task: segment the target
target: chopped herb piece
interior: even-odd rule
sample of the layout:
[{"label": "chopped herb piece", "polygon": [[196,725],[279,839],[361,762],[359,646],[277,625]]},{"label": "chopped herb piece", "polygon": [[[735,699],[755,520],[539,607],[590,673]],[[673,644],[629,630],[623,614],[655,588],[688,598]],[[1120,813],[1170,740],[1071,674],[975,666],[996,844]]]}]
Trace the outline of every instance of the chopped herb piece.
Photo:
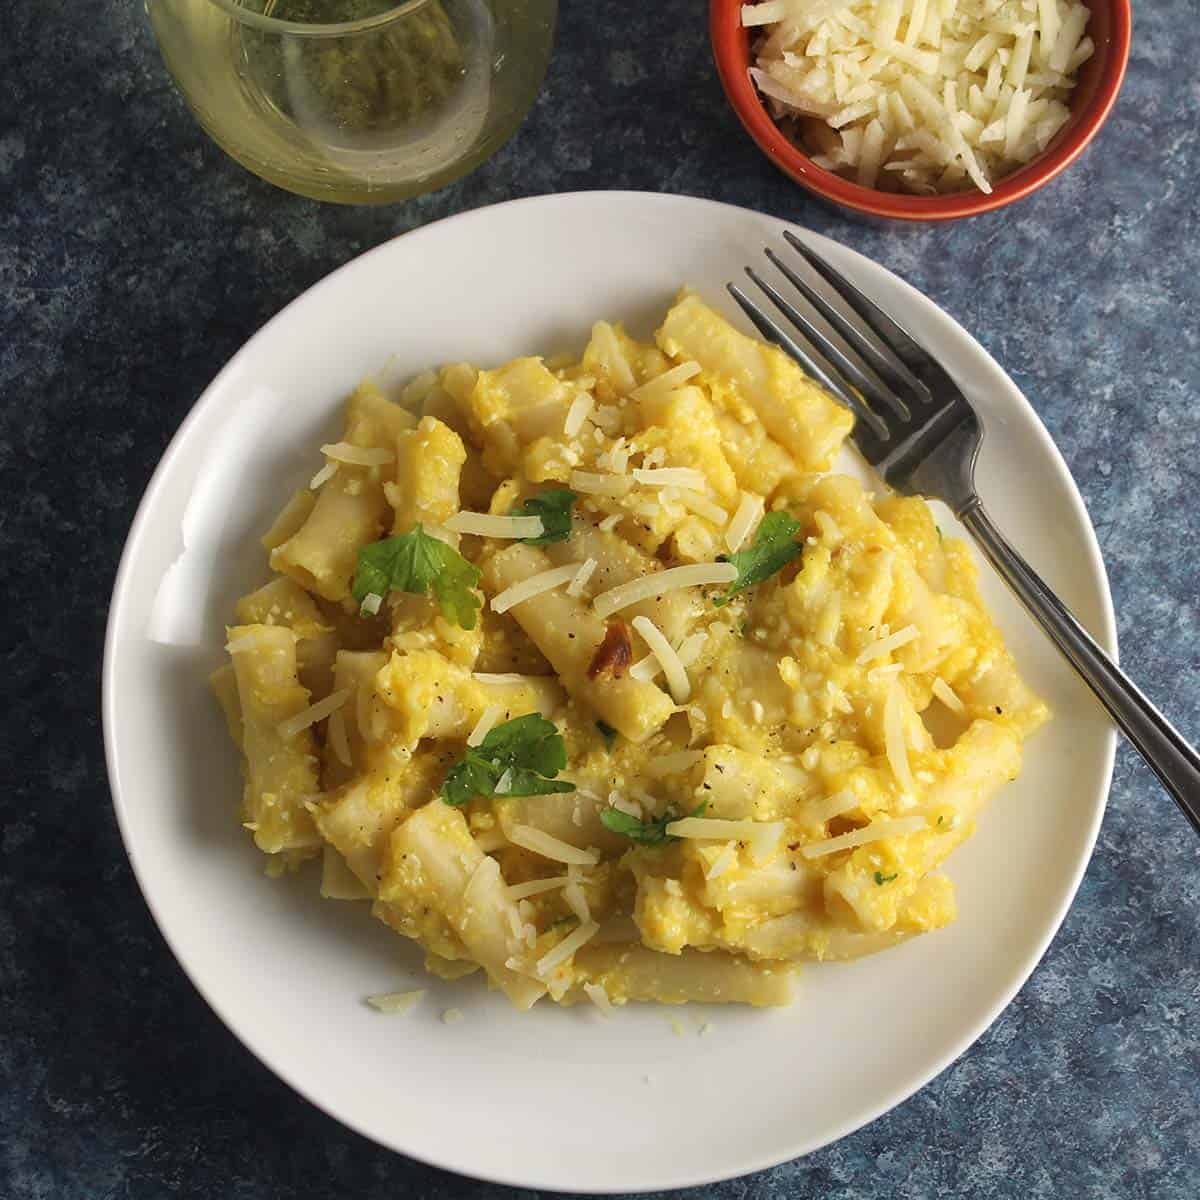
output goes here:
[{"label": "chopped herb piece", "polygon": [[511,516],[535,516],[541,518],[544,532],[540,535],[519,540],[532,545],[542,545],[566,541],[570,535],[572,527],[572,507],[578,495],[569,489],[549,489],[532,497],[511,511]]},{"label": "chopped herb piece", "polygon": [[897,872],[889,875],[884,876],[881,872],[875,870],[874,875],[875,884],[880,886],[884,884],[892,881],[899,877]]},{"label": "chopped herb piece", "polygon": [[478,747],[469,748],[451,770],[441,788],[441,797],[446,803],[458,807],[476,797],[540,795],[575,791],[576,784],[553,779],[567,764],[565,744],[555,725],[538,713],[530,713],[494,727]]},{"label": "chopped herb piece", "polygon": [[[644,821],[616,808],[608,808],[601,812],[600,817],[602,824],[611,831],[628,837],[633,841],[643,845],[660,845],[670,840],[678,840],[675,836],[666,832],[667,826],[682,817],[671,808],[660,818]],[[706,808],[707,801],[702,801],[696,808],[686,815],[690,817],[700,816]]]},{"label": "chopped herb piece", "polygon": [[736,594],[769,578],[802,553],[802,547],[794,538],[801,527],[800,522],[785,512],[778,511],[767,514],[760,523],[753,542],[748,548],[727,556],[721,556],[721,560],[730,562],[737,568],[738,574],[725,593],[713,602],[718,606],[726,604]]},{"label": "chopped herb piece", "polygon": [[408,533],[377,541],[361,548],[352,588],[353,597],[361,603],[369,593],[385,596],[392,590],[427,596],[431,589],[445,618],[468,630],[475,629],[481,602],[475,590],[480,578],[479,570],[459,554],[453,547],[425,532],[419,523]]},{"label": "chopped herb piece", "polygon": [[597,729],[604,739],[607,748],[611,750],[615,744],[618,734],[615,729],[602,720],[598,720],[595,724]]}]

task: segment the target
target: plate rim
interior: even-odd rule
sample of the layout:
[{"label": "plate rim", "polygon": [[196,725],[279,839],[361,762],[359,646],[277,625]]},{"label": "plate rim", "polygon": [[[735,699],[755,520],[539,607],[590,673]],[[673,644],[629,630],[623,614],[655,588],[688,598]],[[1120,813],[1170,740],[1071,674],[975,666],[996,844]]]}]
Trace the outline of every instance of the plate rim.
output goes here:
[{"label": "plate rim", "polygon": [[[1088,567],[1098,587],[1099,627],[1091,630],[1101,646],[1117,661],[1117,625],[1109,580],[1094,526],[1070,468],[1032,403],[988,350],[943,307],[888,267],[843,242],[775,214],[704,197],[632,189],[592,190],[541,193],[462,211],[396,235],[341,264],[298,294],[252,333],[205,386],[167,444],[141,496],[123,546],[110,597],[102,657],[101,710],[106,769],[118,830],[139,890],[156,927],[188,981],[229,1032],[255,1058],[301,1098],[327,1116],[380,1147],[438,1169],[500,1185],[549,1190],[569,1194],[625,1194],[632,1190],[628,1183],[576,1185],[534,1171],[477,1174],[468,1166],[439,1154],[404,1147],[342,1113],[335,1112],[295,1079],[290,1065],[257,1048],[239,1027],[239,1020],[202,985],[161,916],[136,853],[122,791],[115,732],[117,635],[125,607],[132,565],[147,534],[151,511],[193,426],[201,420],[227,382],[270,329],[287,319],[293,308],[317,294],[365,260],[392,252],[396,243],[473,220],[485,220],[497,210],[591,202],[600,197],[628,203],[675,204],[734,211],[741,218],[764,219],[835,244],[847,254],[892,277],[907,294],[932,305],[967,346],[1031,420],[1031,428],[1065,487],[1066,500],[1084,530],[1083,549]],[[684,1173],[651,1182],[638,1190],[653,1192],[708,1185],[741,1177],[808,1156],[870,1125],[917,1093],[956,1062],[995,1022],[1029,980],[1068,915],[1092,858],[1111,791],[1118,734],[1109,724],[1101,754],[1102,777],[1101,794],[1059,911],[997,1000],[969,1024],[967,1032],[910,1085],[904,1085],[811,1144],[801,1143],[784,1157],[762,1155],[718,1172]]]}]

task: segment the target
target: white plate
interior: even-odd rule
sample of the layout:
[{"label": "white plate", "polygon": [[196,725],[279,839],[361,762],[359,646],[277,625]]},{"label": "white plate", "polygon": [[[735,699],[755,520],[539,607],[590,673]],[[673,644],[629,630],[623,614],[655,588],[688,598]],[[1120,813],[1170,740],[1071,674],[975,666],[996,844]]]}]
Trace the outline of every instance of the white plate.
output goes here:
[{"label": "white plate", "polygon": [[[308,1099],[369,1138],[427,1162],[499,1182],[552,1189],[615,1192],[680,1187],[728,1178],[807,1153],[864,1125],[920,1088],[979,1036],[1025,981],[1064,916],[1092,850],[1110,778],[1115,735],[1068,669],[990,573],[984,588],[1023,670],[1058,713],[1028,749],[1026,770],[981,819],[977,836],[950,859],[962,914],[954,926],[857,964],[806,968],[795,1006],[777,1011],[632,1007],[607,1022],[592,1010],[543,1007],[521,1016],[476,982],[426,983],[412,947],[370,919],[364,906],[320,901],[313,872],[273,883],[235,818],[238,765],[204,678],[221,661],[222,627],[237,596],[266,575],[257,537],[286,496],[320,466],[314,447],[338,434],[340,399],[361,376],[386,364],[403,373],[462,358],[483,364],[580,345],[597,317],[619,318],[645,334],[685,281],[734,316],[722,286],[779,239],[782,222],[743,210],[679,196],[596,192],[535,198],[466,214],[406,235],[350,263],[295,301],[251,340],[212,383],[171,444],[143,500],[125,550],[111,608],[104,665],[104,721],[110,778],[122,834],[143,892],[174,954],[215,1011],[253,1052]],[[1029,405],[985,351],[934,304],[891,274],[838,244],[807,236],[883,305],[899,312],[963,385],[987,425],[979,489],[1006,531],[1110,651],[1116,646],[1110,598],[1094,535],[1067,468]],[[427,985],[426,1001],[408,1016],[382,1016],[362,1004],[364,994]],[[463,1010],[460,1023],[441,1023],[449,1006]]]}]

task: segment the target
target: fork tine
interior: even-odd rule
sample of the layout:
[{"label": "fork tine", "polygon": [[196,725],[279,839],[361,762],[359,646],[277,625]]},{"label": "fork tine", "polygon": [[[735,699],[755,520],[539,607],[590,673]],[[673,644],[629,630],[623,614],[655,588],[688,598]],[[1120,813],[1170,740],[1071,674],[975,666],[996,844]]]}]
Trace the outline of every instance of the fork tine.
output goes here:
[{"label": "fork tine", "polygon": [[909,371],[931,372],[938,377],[945,377],[945,372],[926,350],[899,324],[823,258],[808,247],[789,230],[783,230],[783,237],[831,286],[881,340]]},{"label": "fork tine", "polygon": [[[867,336],[768,247],[764,253],[772,263],[884,382],[902,403],[906,396],[918,405],[927,404],[931,398],[925,386],[891,356],[883,352],[871,337]],[[907,421],[911,415],[909,405],[905,403],[903,417]]]},{"label": "fork tine", "polygon": [[864,403],[863,399],[846,386],[841,379],[831,375],[793,338],[762,312],[736,284],[728,283],[726,288],[742,310],[763,336],[779,345],[802,365],[806,372],[856,414],[872,431],[876,436],[885,441],[890,437],[884,421]]},{"label": "fork tine", "polygon": [[[817,328],[810,320],[751,268],[745,267],[747,274],[783,314],[825,358],[868,402],[878,412],[882,404],[888,406],[906,423],[911,420],[911,414],[906,403],[885,389],[882,389]],[[772,261],[779,263],[769,249],[765,252]]]}]

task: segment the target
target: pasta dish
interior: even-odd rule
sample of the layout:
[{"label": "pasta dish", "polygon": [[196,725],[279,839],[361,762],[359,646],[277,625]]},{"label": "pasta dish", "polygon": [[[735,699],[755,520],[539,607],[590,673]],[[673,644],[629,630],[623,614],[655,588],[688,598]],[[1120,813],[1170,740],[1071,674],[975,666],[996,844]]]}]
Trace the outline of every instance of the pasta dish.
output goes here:
[{"label": "pasta dish", "polygon": [[682,293],[649,344],[600,321],[579,359],[520,358],[490,370],[456,363],[414,378],[395,399],[367,380],[348,399],[343,440],[321,446],[324,464],[263,536],[273,578],[238,601],[226,644],[231,659],[211,679],[244,762],[243,822],[275,873],[319,857],[324,897],[368,901],[373,915],[424,948],[428,970],[447,979],[479,971],[517,1007],[588,1000],[605,1009],[630,1000],[787,1003],[797,962],[869,955],[955,919],[954,888],[938,867],[972,831],[981,806],[1020,770],[1022,742],[1049,714],[1023,682],[979,594],[967,546],[943,536],[924,500],[873,493],[831,468],[854,419],[781,351],[740,333],[694,294]]}]

